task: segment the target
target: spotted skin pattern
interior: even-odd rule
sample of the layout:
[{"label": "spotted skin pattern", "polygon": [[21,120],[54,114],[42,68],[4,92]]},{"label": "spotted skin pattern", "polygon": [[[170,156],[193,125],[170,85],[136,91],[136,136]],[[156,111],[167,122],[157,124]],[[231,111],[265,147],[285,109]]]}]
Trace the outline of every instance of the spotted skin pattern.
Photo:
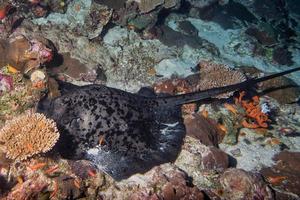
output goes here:
[{"label": "spotted skin pattern", "polygon": [[[39,110],[56,121],[61,137],[57,145],[57,149],[63,157],[70,159],[87,159],[91,160],[101,169],[116,179],[121,179],[137,172],[143,172],[158,164],[174,160],[180,149],[185,132],[185,130],[182,120],[179,106],[175,107],[160,107],[154,98],[150,98],[101,85],[90,85],[77,88],[49,102],[46,106],[41,104]],[[96,151],[96,153],[89,153],[89,151]]]}]

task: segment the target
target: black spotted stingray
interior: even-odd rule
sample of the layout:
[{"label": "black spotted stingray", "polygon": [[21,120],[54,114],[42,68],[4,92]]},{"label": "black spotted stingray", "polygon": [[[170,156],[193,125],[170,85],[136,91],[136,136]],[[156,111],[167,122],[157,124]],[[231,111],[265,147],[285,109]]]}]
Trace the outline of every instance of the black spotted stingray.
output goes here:
[{"label": "black spotted stingray", "polygon": [[182,104],[194,102],[210,98],[221,93],[242,89],[257,83],[263,81],[299,70],[300,68],[296,68],[287,71],[256,79],[252,79],[233,85],[180,95],[172,96],[160,97],[153,95],[146,95],[142,92],[135,94],[127,92],[117,89],[95,84],[80,87],[66,83],[62,84],[62,95],[52,100],[44,99],[39,102],[38,111],[44,114],[55,121],[61,134],[57,147],[60,153],[64,158],[73,159],[86,159],[90,160],[94,163],[102,170],[117,180],[129,177],[132,174],[144,172],[161,163],[170,162],[175,160],[181,148],[185,134],[185,127],[181,116],[180,107]]}]

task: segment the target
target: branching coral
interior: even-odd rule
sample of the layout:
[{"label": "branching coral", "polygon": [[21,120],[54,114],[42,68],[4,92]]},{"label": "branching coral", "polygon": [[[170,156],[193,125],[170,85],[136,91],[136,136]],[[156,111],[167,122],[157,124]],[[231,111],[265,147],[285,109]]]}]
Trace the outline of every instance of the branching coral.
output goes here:
[{"label": "branching coral", "polygon": [[45,116],[41,114],[29,112],[25,114],[6,122],[5,126],[0,130],[0,142],[5,148],[7,158],[14,159],[20,161],[37,154],[46,152],[50,150],[54,146],[57,141],[59,137],[59,133],[57,129],[54,121],[46,118]]}]

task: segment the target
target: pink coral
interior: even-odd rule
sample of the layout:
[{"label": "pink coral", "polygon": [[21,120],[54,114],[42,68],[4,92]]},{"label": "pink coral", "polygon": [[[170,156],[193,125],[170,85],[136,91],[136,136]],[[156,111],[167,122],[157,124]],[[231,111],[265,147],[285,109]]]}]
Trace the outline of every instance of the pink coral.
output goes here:
[{"label": "pink coral", "polygon": [[39,59],[41,64],[51,61],[53,57],[53,53],[51,49],[46,47],[44,44],[37,40],[34,39],[29,42],[31,42],[31,46],[30,53],[37,53]]},{"label": "pink coral", "polygon": [[13,88],[13,78],[11,76],[5,75],[0,73],[0,95],[2,92],[11,91]]}]

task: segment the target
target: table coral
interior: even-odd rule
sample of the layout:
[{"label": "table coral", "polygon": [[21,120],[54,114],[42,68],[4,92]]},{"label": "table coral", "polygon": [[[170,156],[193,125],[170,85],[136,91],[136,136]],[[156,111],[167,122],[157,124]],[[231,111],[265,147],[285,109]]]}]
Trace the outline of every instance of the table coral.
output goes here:
[{"label": "table coral", "polygon": [[[199,63],[200,71],[200,80],[198,85],[198,89],[200,90],[204,90],[218,87],[222,87],[228,85],[239,83],[245,81],[246,79],[245,75],[239,71],[229,68],[229,66],[221,64],[214,63],[209,61],[202,61]],[[216,97],[218,98],[227,98],[233,94],[233,92],[229,92],[227,93],[221,94]]]}]

